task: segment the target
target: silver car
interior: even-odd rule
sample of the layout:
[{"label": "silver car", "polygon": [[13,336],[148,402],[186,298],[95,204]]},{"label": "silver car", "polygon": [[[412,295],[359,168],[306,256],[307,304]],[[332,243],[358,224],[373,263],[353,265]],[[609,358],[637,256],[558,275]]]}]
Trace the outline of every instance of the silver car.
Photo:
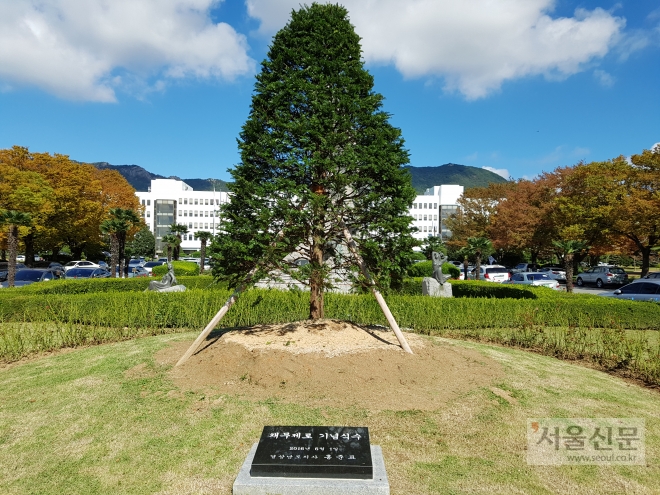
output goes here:
[{"label": "silver car", "polygon": [[547,266],[539,269],[538,272],[545,273],[547,274],[549,278],[556,280],[563,284],[567,283],[566,282],[566,274],[565,270],[561,267],[555,266]]},{"label": "silver car", "polygon": [[660,278],[654,279],[639,279],[614,291],[613,293],[601,294],[603,296],[621,299],[643,301],[651,301],[660,302]]},{"label": "silver car", "polygon": [[536,272],[522,272],[518,273],[513,273],[510,280],[503,282],[509,284],[538,286],[550,288],[556,290],[560,290],[560,286],[558,281],[550,278],[546,273]]},{"label": "silver car", "polygon": [[622,268],[613,266],[595,266],[579,274],[576,281],[577,285],[581,287],[587,284],[595,284],[599,289],[607,285],[625,285],[628,281],[628,275]]}]

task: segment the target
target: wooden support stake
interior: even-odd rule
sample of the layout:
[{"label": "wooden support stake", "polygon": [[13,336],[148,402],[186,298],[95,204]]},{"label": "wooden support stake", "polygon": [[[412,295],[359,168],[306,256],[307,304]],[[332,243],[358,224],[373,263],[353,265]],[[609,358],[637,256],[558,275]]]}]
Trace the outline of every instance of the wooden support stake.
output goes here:
[{"label": "wooden support stake", "polygon": [[202,342],[210,333],[225,315],[234,303],[237,301],[240,294],[248,285],[252,277],[256,272],[256,266],[248,275],[244,282],[240,285],[228,299],[221,309],[217,313],[185,353],[176,364],[175,367],[179,366],[186,362],[196,351]]},{"label": "wooden support stake", "polygon": [[366,264],[358,251],[358,247],[344,222],[342,220],[341,225],[350,250],[355,257],[365,277],[370,285],[372,292],[392,329],[394,332],[403,350],[413,355],[413,353],[384,299],[382,295],[376,286]]}]

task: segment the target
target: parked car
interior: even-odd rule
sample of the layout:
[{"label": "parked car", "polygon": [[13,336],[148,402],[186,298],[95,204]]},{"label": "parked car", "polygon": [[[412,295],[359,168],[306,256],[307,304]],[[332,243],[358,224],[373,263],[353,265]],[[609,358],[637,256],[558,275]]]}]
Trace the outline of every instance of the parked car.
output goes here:
[{"label": "parked car", "polygon": [[[32,269],[27,267],[16,272],[14,287],[20,287],[32,284],[32,283],[53,280],[61,278],[59,272],[49,268],[40,268]],[[7,288],[10,282],[5,281],[0,283],[0,287]]]},{"label": "parked car", "polygon": [[65,272],[67,272],[73,268],[99,268],[99,265],[90,261],[81,260],[77,261],[71,261],[65,264],[64,267]]},{"label": "parked car", "polygon": [[651,301],[660,302],[660,277],[656,278],[650,279],[645,278],[636,280],[631,283],[620,288],[611,293],[599,294],[603,296],[621,299],[643,301]]},{"label": "parked car", "polygon": [[128,278],[143,277],[149,277],[151,276],[151,272],[150,272],[143,267],[141,266],[135,266],[137,267],[129,268],[128,277]]},{"label": "parked car", "polygon": [[587,284],[595,284],[599,289],[607,285],[625,285],[628,281],[628,275],[622,268],[613,266],[595,266],[579,274],[576,280],[577,285],[581,287]]},{"label": "parked car", "polygon": [[19,262],[25,262],[25,255],[20,254],[16,256],[16,261]]},{"label": "parked car", "polygon": [[138,266],[142,266],[146,263],[145,262],[143,259],[139,259],[134,258],[130,259],[128,265],[129,269]]},{"label": "parked car", "polygon": [[[0,282],[4,281],[7,279],[8,273],[8,262],[1,262],[0,265]],[[16,262],[16,271],[27,268],[25,264]]]},{"label": "parked car", "polygon": [[648,274],[643,278],[646,279],[660,279],[660,272],[653,272]]},{"label": "parked car", "polygon": [[511,268],[511,273],[528,272],[538,272],[540,267],[536,264],[528,263],[520,263],[517,265],[512,269]]},{"label": "parked car", "polygon": [[152,274],[153,267],[162,265],[167,262],[165,261],[150,261],[145,263],[142,267],[143,268],[149,272],[149,274]]},{"label": "parked car", "polygon": [[[480,274],[479,279],[482,280],[500,283],[510,279],[510,273],[508,269],[501,265],[480,265]],[[474,280],[476,273],[476,268],[468,273],[468,280]]]},{"label": "parked car", "polygon": [[73,267],[67,270],[65,274],[65,279],[92,278],[105,278],[110,277],[110,272],[104,268],[98,267]]},{"label": "parked car", "polygon": [[538,272],[544,273],[548,275],[552,279],[559,281],[559,283],[566,284],[566,273],[563,267],[555,266],[549,265],[551,266],[545,266],[539,269]]},{"label": "parked car", "polygon": [[539,272],[521,272],[512,274],[510,280],[503,282],[506,283],[520,285],[528,285],[545,287],[560,291],[560,285],[558,281],[549,277],[547,273]]}]

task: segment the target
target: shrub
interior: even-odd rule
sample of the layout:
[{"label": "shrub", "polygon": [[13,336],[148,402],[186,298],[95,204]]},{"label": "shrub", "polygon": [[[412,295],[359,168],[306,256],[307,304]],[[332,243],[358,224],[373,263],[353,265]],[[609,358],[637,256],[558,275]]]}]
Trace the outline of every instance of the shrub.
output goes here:
[{"label": "shrub", "polygon": [[[412,277],[433,277],[433,262],[429,260],[426,261],[418,262],[412,265],[408,270],[408,275]],[[460,278],[460,270],[454,265],[450,263],[444,263],[442,266],[442,273],[447,274],[456,279]]]},{"label": "shrub", "polygon": [[[199,275],[200,271],[200,268],[198,264],[194,262],[184,261],[171,261],[174,269],[175,276],[179,277],[182,276],[190,276]],[[162,264],[164,265],[157,266],[152,269],[153,276],[157,277],[161,277],[167,273],[168,269],[167,264]]]}]

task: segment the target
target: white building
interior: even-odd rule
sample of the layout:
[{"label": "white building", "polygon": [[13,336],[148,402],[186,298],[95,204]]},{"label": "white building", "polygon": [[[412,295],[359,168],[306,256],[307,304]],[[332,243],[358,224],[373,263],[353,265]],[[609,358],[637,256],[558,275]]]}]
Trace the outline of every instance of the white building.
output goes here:
[{"label": "white building", "polygon": [[163,253],[163,247],[161,241],[162,237],[170,232],[170,226],[175,223],[186,225],[190,231],[182,236],[181,250],[185,253],[197,252],[201,247],[201,242],[193,237],[196,231],[207,231],[215,234],[219,219],[219,205],[228,201],[228,193],[217,191],[196,191],[183,181],[170,179],[155,179],[151,181],[151,186],[147,192],[136,192],[144,211],[144,221],[156,238],[156,253]]},{"label": "white building", "polygon": [[[163,253],[162,237],[170,232],[170,226],[175,223],[188,226],[189,232],[183,235],[181,248],[184,253],[198,251],[201,247],[201,242],[193,238],[196,231],[207,231],[215,234],[219,219],[219,205],[229,201],[229,193],[217,191],[196,191],[183,181],[170,179],[153,179],[148,192],[135,192],[144,208],[144,221],[156,238],[156,253]],[[461,185],[440,185],[427,189],[424,194],[416,197],[409,214],[413,217],[413,225],[419,229],[414,235],[415,239],[424,240],[430,236],[441,236],[444,241],[452,235],[443,222],[458,209],[457,202],[465,189]]]},{"label": "white building", "polygon": [[415,239],[424,240],[430,236],[440,236],[443,241],[448,239],[451,235],[445,224],[447,218],[458,210],[457,202],[464,191],[464,187],[459,185],[440,185],[427,189],[424,194],[416,197],[410,210],[410,214],[413,218],[413,225],[419,230],[414,235]]}]

